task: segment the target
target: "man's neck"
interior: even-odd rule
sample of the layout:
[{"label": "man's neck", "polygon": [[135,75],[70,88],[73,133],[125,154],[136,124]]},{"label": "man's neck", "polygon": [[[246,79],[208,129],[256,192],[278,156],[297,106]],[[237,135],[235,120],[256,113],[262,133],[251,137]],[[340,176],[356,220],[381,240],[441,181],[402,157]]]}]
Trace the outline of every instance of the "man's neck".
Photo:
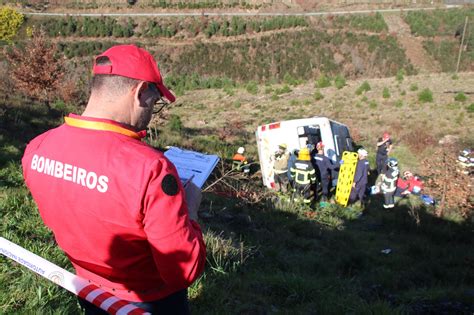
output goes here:
[{"label": "man's neck", "polygon": [[82,115],[87,117],[112,120],[128,126],[132,127],[131,122],[130,114],[123,109],[126,108],[119,103],[121,102],[116,102],[104,100],[99,100],[91,98],[88,103]]}]

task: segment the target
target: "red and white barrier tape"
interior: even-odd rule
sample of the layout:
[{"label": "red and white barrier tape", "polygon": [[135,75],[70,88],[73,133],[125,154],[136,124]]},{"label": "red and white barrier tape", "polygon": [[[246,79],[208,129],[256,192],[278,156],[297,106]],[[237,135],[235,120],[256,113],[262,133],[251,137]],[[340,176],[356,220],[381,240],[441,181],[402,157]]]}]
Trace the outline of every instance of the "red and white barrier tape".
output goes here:
[{"label": "red and white barrier tape", "polygon": [[150,314],[142,309],[124,300],[122,300],[107,292],[85,279],[81,278],[58,266],[16,244],[9,241],[0,236],[0,253],[9,258],[23,265],[33,271],[80,297],[90,302],[113,315],[139,315]]}]

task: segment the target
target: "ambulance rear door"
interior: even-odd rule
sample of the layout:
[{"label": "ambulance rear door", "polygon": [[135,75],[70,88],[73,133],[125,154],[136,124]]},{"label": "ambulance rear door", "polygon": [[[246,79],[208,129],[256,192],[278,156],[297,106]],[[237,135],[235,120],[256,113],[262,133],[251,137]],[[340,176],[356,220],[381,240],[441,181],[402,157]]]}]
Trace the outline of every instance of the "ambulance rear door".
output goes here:
[{"label": "ambulance rear door", "polygon": [[297,129],[291,121],[289,122],[278,122],[260,126],[257,128],[256,135],[257,145],[263,184],[270,188],[274,188],[273,169],[273,163],[271,160],[272,155],[277,151],[280,144],[286,144],[290,153],[295,149],[299,147]]}]

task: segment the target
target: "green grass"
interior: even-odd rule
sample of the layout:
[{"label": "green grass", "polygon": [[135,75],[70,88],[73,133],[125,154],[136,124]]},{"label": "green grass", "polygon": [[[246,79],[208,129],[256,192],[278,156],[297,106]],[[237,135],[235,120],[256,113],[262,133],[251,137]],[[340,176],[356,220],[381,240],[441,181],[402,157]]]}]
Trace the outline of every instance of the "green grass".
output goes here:
[{"label": "green grass", "polygon": [[[395,314],[444,313],[448,314],[473,313],[474,304],[469,293],[474,285],[472,242],[473,220],[460,217],[454,209],[449,209],[445,218],[435,218],[433,208],[424,206],[416,199],[402,200],[391,212],[382,209],[382,195],[371,197],[364,211],[356,206],[345,208],[335,206],[310,208],[289,202],[288,196],[272,194],[262,187],[260,178],[256,175],[249,179],[228,179],[214,191],[205,193],[201,209],[206,214],[200,220],[207,246],[207,263],[205,274],[189,288],[190,306],[193,314],[265,314],[270,312],[280,314]],[[35,135],[60,123],[61,114],[32,106],[27,108],[8,108],[2,116],[5,128],[0,140],[6,150],[0,151],[0,235],[11,240],[69,270],[71,266],[56,245],[51,234],[43,225],[33,202],[22,182],[20,159],[26,142]],[[176,145],[217,154],[225,160],[230,158],[238,146],[245,145],[250,157],[256,157],[254,132],[237,127],[240,123],[226,120],[224,125],[236,127],[224,130],[222,125],[208,124],[201,128],[189,127],[185,113],[194,120],[221,116],[230,105],[232,110],[247,107],[247,102],[235,97],[219,107],[211,106],[206,98],[197,100],[193,97],[193,101],[171,108],[168,122],[160,126],[158,136],[151,141],[154,146]],[[80,314],[75,297],[0,255],[0,314]],[[260,116],[251,123],[240,117],[242,125],[255,125],[301,115],[298,111],[309,112],[298,98],[298,102],[287,111],[280,107],[275,111],[277,103],[257,103],[249,114],[253,120],[256,111]],[[405,144],[407,140],[401,135],[395,137],[393,156],[398,157],[402,170],[419,168],[419,157]],[[376,124],[382,106],[364,96],[370,108],[374,102],[375,107],[357,127],[364,132]],[[372,163],[374,142],[364,137],[370,156]],[[348,107],[338,101],[334,106],[343,113]],[[380,252],[388,247],[393,251],[387,255]],[[209,181],[219,178],[219,170]],[[409,106],[404,106],[401,112],[410,111]],[[251,199],[265,193],[261,200]],[[365,111],[358,108],[351,114]],[[205,111],[209,116],[201,117]],[[279,97],[275,90],[272,95]]]}]

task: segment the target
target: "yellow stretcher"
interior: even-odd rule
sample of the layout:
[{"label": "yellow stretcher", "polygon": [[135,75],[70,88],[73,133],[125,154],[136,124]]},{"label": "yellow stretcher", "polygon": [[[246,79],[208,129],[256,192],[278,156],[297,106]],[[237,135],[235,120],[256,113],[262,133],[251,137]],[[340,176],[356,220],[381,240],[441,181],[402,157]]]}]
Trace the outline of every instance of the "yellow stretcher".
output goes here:
[{"label": "yellow stretcher", "polygon": [[336,202],[344,207],[347,206],[349,198],[353,183],[354,177],[355,172],[358,159],[358,154],[353,152],[345,151],[342,155],[343,164],[341,165],[339,173],[338,178],[336,193]]}]

